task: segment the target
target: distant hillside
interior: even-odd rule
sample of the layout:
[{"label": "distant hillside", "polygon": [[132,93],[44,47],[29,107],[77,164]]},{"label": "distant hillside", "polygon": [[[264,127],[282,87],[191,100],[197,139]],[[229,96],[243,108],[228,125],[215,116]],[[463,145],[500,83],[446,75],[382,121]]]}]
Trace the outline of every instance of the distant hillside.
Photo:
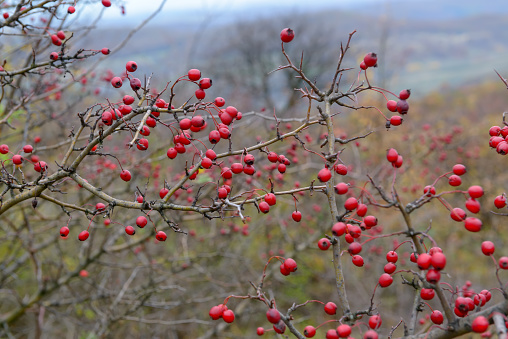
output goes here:
[{"label": "distant hillside", "polygon": [[[494,1],[487,6],[483,3],[470,0],[458,1],[442,1],[399,1],[363,4],[361,10],[351,5],[346,9],[334,9],[304,12],[297,10],[283,15],[277,14],[242,13],[226,21],[212,15],[198,25],[179,25],[177,20],[166,19],[161,13],[152,23],[135,34],[130,43],[120,53],[111,56],[112,66],[118,58],[117,71],[121,71],[123,62],[129,59],[136,59],[146,74],[153,72],[162,80],[168,81],[181,74],[189,67],[200,67],[212,73],[219,70],[217,62],[221,60],[229,60],[227,65],[220,72],[234,72],[246,62],[241,55],[234,52],[254,48],[266,48],[266,54],[279,55],[278,31],[283,27],[300,27],[296,32],[297,36],[290,48],[294,51],[304,50],[306,55],[312,55],[310,49],[315,49],[324,54],[319,60],[319,70],[333,69],[340,41],[346,41],[349,32],[357,30],[353,43],[351,67],[357,67],[358,60],[368,51],[377,51],[380,56],[379,69],[373,72],[374,79],[395,88],[411,88],[416,95],[422,95],[444,85],[453,87],[495,78],[494,68],[508,75],[508,32],[505,28],[508,2]],[[98,38],[101,46],[114,46],[128,31],[125,27],[103,29],[99,28],[87,45],[97,47]],[[252,46],[251,36],[258,35],[262,32],[267,35],[258,39],[259,46]],[[239,27],[251,27],[241,33],[245,36],[239,35]],[[271,61],[276,68],[280,59],[275,58]],[[220,73],[224,78],[228,78],[227,74]]]}]

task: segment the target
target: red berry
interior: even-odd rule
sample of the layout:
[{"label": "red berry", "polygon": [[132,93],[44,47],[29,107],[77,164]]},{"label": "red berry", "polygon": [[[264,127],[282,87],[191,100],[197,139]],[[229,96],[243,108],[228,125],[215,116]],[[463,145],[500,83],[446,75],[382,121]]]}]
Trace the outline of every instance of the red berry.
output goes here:
[{"label": "red berry", "polygon": [[314,337],[316,333],[316,328],[310,325],[304,328],[304,333],[305,337],[310,338]]},{"label": "red berry", "polygon": [[133,235],[135,234],[135,230],[133,226],[126,226],[125,228],[125,232],[129,235]]},{"label": "red berry", "polygon": [[219,306],[214,306],[210,309],[209,314],[209,315],[212,319],[213,320],[217,320],[222,316],[223,312],[223,308]]},{"label": "red berry", "polygon": [[159,241],[164,241],[168,238],[167,237],[166,233],[162,231],[158,231],[156,234],[156,239]]},{"label": "red berry", "polygon": [[502,129],[498,126],[494,126],[490,127],[489,131],[489,135],[492,136],[498,136],[500,134],[501,130]]},{"label": "red berry", "polygon": [[336,330],[340,338],[346,338],[350,336],[352,329],[351,331],[351,326],[350,326],[346,324],[342,324],[338,326]]},{"label": "red berry", "polygon": [[363,70],[366,70],[368,68],[364,61],[363,60],[360,64],[360,68]]},{"label": "red berry", "polygon": [[439,271],[437,270],[431,269],[427,272],[426,276],[426,280],[430,283],[432,284],[436,284],[439,282],[441,275]]},{"label": "red berry", "polygon": [[[221,175],[223,179],[231,179],[233,175],[232,171],[227,167],[223,167],[221,171]],[[267,203],[265,202],[261,202],[260,205],[264,203]],[[268,204],[266,204],[268,206],[268,210],[269,208]]]},{"label": "red berry", "polygon": [[431,261],[431,257],[430,255],[426,253],[423,253],[419,255],[417,259],[417,264],[419,268],[419,269],[424,270],[428,269],[430,267]]},{"label": "red berry", "polygon": [[50,59],[54,61],[58,60],[59,56],[57,52],[53,52],[51,53],[50,54]]},{"label": "red berry", "polygon": [[63,238],[67,237],[70,231],[68,227],[66,226],[65,226],[60,229],[60,236]]},{"label": "red berry", "polygon": [[111,1],[109,0],[102,0],[102,4],[106,7],[110,7],[111,5]]},{"label": "red berry", "polygon": [[286,327],[285,323],[281,320],[279,320],[279,322],[275,324],[273,324],[273,328],[275,332],[279,334],[283,334],[285,331]]},{"label": "red berry", "polygon": [[446,265],[446,257],[443,253],[439,252],[435,252],[435,253],[431,255],[431,265],[437,270],[443,270]]},{"label": "red berry", "polygon": [[15,165],[21,165],[23,160],[23,157],[20,155],[17,154],[13,156],[12,160]]},{"label": "red berry", "polygon": [[390,124],[394,126],[398,126],[402,124],[403,120],[400,116],[392,116],[390,119]]},{"label": "red berry", "polygon": [[364,222],[366,227],[369,228],[376,226],[378,222],[377,218],[374,216],[367,216],[363,219],[363,223]]},{"label": "red berry", "polygon": [[321,182],[326,182],[330,180],[331,176],[331,171],[326,167],[322,169],[321,169],[318,174],[318,178],[320,181]]},{"label": "red berry", "polygon": [[160,198],[162,199],[169,193],[169,189],[165,188],[162,188],[159,193]]},{"label": "red berry", "polygon": [[483,254],[488,256],[493,254],[495,250],[495,246],[493,242],[489,241],[484,241],[483,243],[482,241],[481,249]]},{"label": "red berry", "polygon": [[295,272],[297,269],[297,264],[295,260],[291,258],[286,258],[284,262],[284,265],[287,270],[291,272]]},{"label": "red berry", "polygon": [[366,214],[368,210],[368,208],[366,204],[359,203],[356,212],[359,217],[364,217]]},{"label": "red berry", "polygon": [[209,134],[209,139],[210,143],[215,144],[219,142],[221,138],[221,136],[218,130],[211,130]]},{"label": "red berry", "polygon": [[369,330],[364,334],[363,339],[378,339],[378,333],[376,331],[372,330]]},{"label": "red berry", "polygon": [[202,159],[201,163],[201,167],[205,168],[206,169],[210,169],[213,164],[212,160],[210,160],[210,159],[206,157]]},{"label": "red berry", "polygon": [[199,84],[200,88],[204,90],[210,88],[212,85],[212,80],[209,78],[204,78],[200,80]]},{"label": "red berry", "polygon": [[[140,79],[136,78],[132,78],[130,81],[130,86],[133,91],[136,91],[140,89],[141,87],[141,83]],[[155,116],[155,112],[153,112],[154,114]]]},{"label": "red berry", "polygon": [[167,157],[171,159],[177,158],[175,157],[179,154],[178,153],[175,148],[172,148],[172,147],[168,149],[167,153]]},{"label": "red berry", "polygon": [[363,61],[367,67],[373,67],[377,66],[377,54],[372,52],[367,54],[366,54]]},{"label": "red berry", "polygon": [[281,173],[285,173],[286,169],[286,165],[281,163],[280,163],[277,168],[279,169],[277,170]]},{"label": "red berry", "polygon": [[348,247],[348,251],[351,255],[355,255],[360,253],[362,250],[362,246],[360,243],[356,242],[351,242]]},{"label": "red berry", "polygon": [[453,173],[460,176],[466,173],[466,167],[464,165],[460,164],[455,164],[452,169]]},{"label": "red berry", "polygon": [[7,154],[9,152],[9,148],[8,145],[4,144],[0,145],[0,154]]},{"label": "red berry", "polygon": [[48,167],[46,163],[44,161],[40,161],[34,164],[34,170],[38,172],[44,172],[46,171]]},{"label": "red berry", "polygon": [[386,257],[387,261],[392,263],[396,263],[398,259],[398,256],[396,252],[394,251],[389,251],[386,255]]},{"label": "red berry", "polygon": [[475,213],[475,214],[479,212],[481,207],[479,202],[476,200],[472,198],[469,199],[468,198],[465,204],[466,207],[470,212]]},{"label": "red berry", "polygon": [[118,88],[122,87],[123,83],[122,79],[119,77],[114,77],[111,79],[111,83],[113,87]]},{"label": "red berry", "polygon": [[123,170],[120,174],[121,179],[127,182],[131,180],[131,175],[129,171],[127,170]]},{"label": "red berry", "polygon": [[479,333],[483,333],[484,332],[488,329],[489,325],[489,322],[486,317],[482,316],[477,316],[473,321],[471,325],[471,330],[472,328],[473,332]]},{"label": "red berry", "polygon": [[390,262],[388,263],[384,266],[384,272],[388,274],[390,274],[394,273],[396,269],[396,265],[394,263]]},{"label": "red berry", "polygon": [[228,309],[229,310],[225,310],[222,315],[223,320],[227,323],[231,323],[233,322],[235,318],[234,313],[233,311]]},{"label": "red berry", "polygon": [[89,232],[86,230],[83,231],[79,233],[81,234],[78,235],[78,239],[81,241],[85,241],[89,236]]},{"label": "red berry", "polygon": [[483,188],[480,186],[475,185],[470,187],[469,186],[468,193],[471,197],[472,198],[480,198],[484,193]]},{"label": "red berry", "polygon": [[449,178],[449,185],[455,187],[461,185],[461,178],[457,175],[451,175]]},{"label": "red berry", "polygon": [[194,81],[196,81],[200,79],[201,77],[201,72],[197,69],[192,69],[188,71],[188,76],[189,80]]},{"label": "red berry", "polygon": [[283,263],[282,265],[281,263],[280,267],[280,271],[282,275],[286,276],[290,275],[291,272],[286,269]]},{"label": "red berry", "polygon": [[347,175],[348,171],[347,167],[345,165],[341,164],[338,164],[334,166],[334,169],[337,174],[343,175]]},{"label": "red berry", "polygon": [[331,329],[327,331],[325,338],[328,339],[338,339],[339,337],[337,331],[333,329]]},{"label": "red berry", "polygon": [[466,219],[466,215],[465,211],[460,208],[454,208],[451,212],[451,214],[450,215],[453,220],[458,221],[462,221]]},{"label": "red berry", "polygon": [[262,336],[264,333],[264,328],[260,327],[258,327],[256,332],[258,336]]},{"label": "red berry", "polygon": [[318,247],[322,250],[327,250],[331,245],[330,240],[326,238],[321,238],[318,242]]},{"label": "red berry", "polygon": [[136,71],[138,67],[136,62],[134,61],[131,61],[127,62],[126,66],[126,70],[129,72],[134,72]]},{"label": "red berry", "polygon": [[204,90],[200,88],[201,89],[199,89],[195,91],[195,95],[198,100],[201,100],[205,98],[206,94]]},{"label": "red berry", "polygon": [[134,99],[135,100],[132,96],[128,95],[126,95],[123,97],[123,101],[125,105],[132,105],[130,104],[134,103]]},{"label": "red berry", "polygon": [[286,28],[282,30],[280,34],[281,41],[285,43],[288,43],[292,41],[294,37],[294,32],[293,30],[289,28]]},{"label": "red berry", "polygon": [[410,89],[404,89],[406,90],[402,90],[399,94],[399,98],[403,100],[407,100],[409,97],[411,93]]},{"label": "red berry", "polygon": [[465,219],[464,224],[466,229],[471,232],[478,232],[481,230],[482,226],[482,221],[476,218],[472,217],[469,217]]},{"label": "red berry", "polygon": [[69,6],[68,9],[68,13],[71,14],[75,13],[75,7],[73,6]]},{"label": "red berry", "polygon": [[292,214],[292,219],[296,222],[300,222],[302,218],[302,215],[300,211],[294,211]]},{"label": "red berry", "polygon": [[52,35],[51,38],[53,44],[57,46],[61,46],[62,45],[62,41],[59,39],[57,35]]},{"label": "red berry", "polygon": [[221,107],[225,105],[225,99],[221,97],[217,97],[214,101],[216,106]]},{"label": "red berry", "polygon": [[393,164],[392,162],[393,167],[398,168],[400,168],[402,166],[403,162],[403,157],[400,155],[398,155],[397,159]]},{"label": "red berry", "polygon": [[431,314],[430,318],[433,323],[439,325],[443,323],[444,322],[444,318],[441,312],[437,310],[434,310]]},{"label": "red berry", "polygon": [[358,206],[358,202],[356,198],[352,197],[350,197],[345,201],[344,206],[346,210],[351,211],[355,210]]},{"label": "red berry", "polygon": [[338,183],[335,187],[335,192],[340,195],[344,194],[348,192],[349,186],[348,184],[341,182],[343,183]]},{"label": "red berry", "polygon": [[209,149],[205,152],[205,156],[211,160],[215,160],[217,156],[216,155],[215,151],[211,150],[213,149]]},{"label": "red berry", "polygon": [[272,206],[276,204],[276,197],[273,193],[269,193],[264,196],[264,200],[271,206]]},{"label": "red berry", "polygon": [[406,100],[399,100],[397,103],[397,111],[401,114],[407,114],[407,113],[409,109],[409,105]]},{"label": "red berry", "polygon": [[347,228],[347,226],[345,223],[341,222],[336,222],[332,227],[332,234],[335,236],[340,236],[344,234]]},{"label": "red berry", "polygon": [[110,54],[110,52],[109,48],[103,48],[101,51],[102,54],[106,55]]},{"label": "red berry", "polygon": [[364,260],[362,256],[358,255],[353,255],[352,258],[352,262],[355,266],[359,267],[363,267],[364,263]]},{"label": "red berry", "polygon": [[325,304],[324,309],[327,314],[331,315],[335,315],[337,310],[337,306],[336,304],[332,302],[329,302]]},{"label": "red berry", "polygon": [[369,319],[368,323],[370,328],[373,329],[378,329],[382,324],[382,320],[380,315],[376,314],[377,315],[372,315]]},{"label": "red berry", "polygon": [[138,216],[140,217],[137,217],[136,221],[136,225],[141,228],[144,228],[147,224],[147,218],[143,216]]},{"label": "red berry", "polygon": [[392,163],[396,162],[398,157],[398,153],[394,148],[390,148],[387,152],[387,156],[386,156],[388,161]]},{"label": "red berry", "polygon": [[503,195],[499,195],[495,198],[494,203],[495,207],[499,209],[502,208],[506,206],[506,198],[504,194]]},{"label": "red berry", "polygon": [[388,102],[387,100],[387,109],[392,112],[396,112],[397,110],[397,102],[393,100],[389,100]]},{"label": "red berry", "polygon": [[244,159],[243,159],[246,164],[249,165],[253,165],[255,161],[255,157],[251,154],[246,154],[248,155],[245,155]]},{"label": "red berry", "polygon": [[147,139],[146,139],[143,138],[138,141],[137,146],[138,149],[144,151],[148,148],[149,144]]},{"label": "red berry", "polygon": [[272,323],[275,324],[279,322],[281,318],[279,311],[275,309],[271,308],[266,312],[266,314],[267,320]]}]

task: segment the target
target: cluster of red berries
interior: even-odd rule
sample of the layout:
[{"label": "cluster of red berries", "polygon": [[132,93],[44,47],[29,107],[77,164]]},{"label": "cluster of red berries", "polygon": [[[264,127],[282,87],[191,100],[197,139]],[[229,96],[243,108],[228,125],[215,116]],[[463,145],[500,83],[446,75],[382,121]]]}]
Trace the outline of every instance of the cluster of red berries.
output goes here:
[{"label": "cluster of red berries", "polygon": [[280,266],[280,273],[285,276],[287,276],[291,273],[296,271],[297,269],[297,264],[295,260],[291,258],[286,258],[282,264]]},{"label": "cluster of red berries", "polygon": [[[410,96],[411,92],[409,89],[405,89],[399,92],[398,101],[392,100],[387,100],[387,109],[391,112],[398,112],[400,115],[395,115],[386,121],[386,127],[388,128],[393,125],[394,126],[398,126],[402,124],[403,120],[402,116],[408,113],[409,107],[407,100]],[[363,60],[360,64],[360,68],[365,71],[370,67],[377,67],[378,58],[376,53],[370,52],[365,55]]]},{"label": "cluster of red berries", "polygon": [[227,323],[231,323],[235,320],[235,315],[233,311],[227,308],[228,307],[224,304],[220,304],[212,307],[209,312],[210,317],[214,320],[217,320],[221,318]]},{"label": "cluster of red berries", "polygon": [[[473,217],[467,217],[466,212],[462,209],[457,207],[452,209],[450,216],[453,220],[459,222],[463,222],[466,229],[471,232],[479,232],[482,227],[482,222],[480,219]],[[465,205],[468,211],[474,213],[478,213],[480,210],[480,203],[476,200],[485,194],[481,186],[474,185],[470,187],[467,192],[470,198],[467,199]]]},{"label": "cluster of red berries", "polygon": [[391,112],[398,112],[400,115],[395,115],[390,118],[386,125],[387,128],[391,126],[398,126],[402,124],[403,120],[402,116],[408,113],[409,107],[407,100],[412,92],[408,88],[399,92],[399,101],[391,100],[387,100],[387,109]]},{"label": "cluster of red berries", "polygon": [[[367,206],[358,202],[356,198],[352,197],[346,200],[345,206],[347,210],[351,211],[355,209],[358,216],[363,217],[363,219],[359,225],[347,224],[343,222],[338,222],[333,225],[331,230],[333,235],[339,237],[343,235],[346,242],[349,244],[348,251],[352,258],[352,262],[355,266],[362,267],[364,264],[364,259],[360,254],[362,250],[362,246],[360,242],[358,242],[362,234],[363,230],[369,230],[378,225],[378,221],[376,217],[371,215],[366,216],[367,210]],[[321,250],[327,250],[331,245],[330,241],[326,238],[319,239],[318,245]]]},{"label": "cluster of red berries", "polygon": [[[11,159],[12,163],[17,166],[21,166],[25,160],[26,160],[32,163],[34,167],[34,171],[41,173],[45,173],[49,167],[45,161],[41,161],[37,155],[31,155],[30,159],[26,158],[19,154],[14,154],[11,152],[13,155]],[[0,147],[0,154],[4,155],[10,153],[10,147],[6,144],[2,144]],[[33,153],[34,148],[30,144],[23,146],[22,151],[27,154]],[[36,143],[40,142],[40,138],[37,136],[38,142],[36,139]]]},{"label": "cluster of red berries", "polygon": [[[137,91],[141,88],[141,80],[137,78],[131,77],[129,76],[128,72],[134,72],[138,69],[137,63],[133,61],[130,61],[126,63],[126,71],[125,76],[120,77],[118,76],[113,77],[110,81],[112,86],[115,88],[119,88],[123,86],[123,79],[127,78],[130,82],[131,89],[136,92]],[[108,48],[103,48],[102,53],[106,55],[110,52]]]},{"label": "cluster of red berries", "polygon": [[498,126],[492,126],[489,130],[490,139],[489,144],[490,147],[496,149],[497,153],[505,156],[508,152],[508,126],[505,126],[502,128]]},{"label": "cluster of red berries", "polygon": [[391,163],[394,168],[399,168],[401,167],[403,163],[403,159],[402,155],[398,154],[397,150],[393,148],[391,148],[387,150],[387,154],[386,156],[387,160]]}]

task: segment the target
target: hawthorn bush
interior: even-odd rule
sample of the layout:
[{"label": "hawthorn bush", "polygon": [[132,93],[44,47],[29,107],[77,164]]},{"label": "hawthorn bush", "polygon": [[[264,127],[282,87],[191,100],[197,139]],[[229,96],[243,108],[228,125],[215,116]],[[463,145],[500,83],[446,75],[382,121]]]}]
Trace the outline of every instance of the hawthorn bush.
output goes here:
[{"label": "hawthorn bush", "polygon": [[[151,18],[134,28],[119,45],[83,49],[79,43],[93,27],[83,28],[75,20],[89,3],[42,0],[4,3],[1,39],[7,52],[0,70],[1,196],[0,337],[58,337],[67,332],[80,337],[138,337],[199,338],[277,336],[273,332],[297,337],[356,338],[400,337],[411,338],[449,338],[472,332],[506,337],[507,296],[505,286],[508,254],[503,252],[506,196],[491,177],[484,188],[477,167],[487,156],[493,167],[502,158],[478,152],[467,133],[453,117],[440,117],[447,123],[444,133],[430,123],[410,124],[414,110],[410,89],[391,90],[375,86],[377,54],[366,50],[356,57],[351,49],[355,31],[339,46],[335,66],[325,74],[312,74],[302,52],[289,47],[299,38],[299,31],[280,26],[280,33],[263,41],[279,47],[283,63],[268,74],[288,73],[299,102],[284,99],[286,112],[270,107],[258,111],[243,105],[243,98],[220,96],[236,89],[215,88],[212,79],[196,65],[173,80],[143,73],[143,63],[125,59],[123,72],[108,71],[108,58]],[[502,116],[481,141],[503,156],[508,152],[508,126]],[[107,0],[101,1],[105,11],[113,4]]]}]

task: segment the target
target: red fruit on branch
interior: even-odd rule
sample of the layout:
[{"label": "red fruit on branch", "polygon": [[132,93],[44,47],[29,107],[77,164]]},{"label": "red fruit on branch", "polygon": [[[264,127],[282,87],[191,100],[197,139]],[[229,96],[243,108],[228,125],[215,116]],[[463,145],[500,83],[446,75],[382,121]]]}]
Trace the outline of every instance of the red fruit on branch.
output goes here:
[{"label": "red fruit on branch", "polygon": [[289,28],[286,28],[282,30],[280,34],[281,41],[285,43],[288,43],[292,41],[294,37],[294,32],[293,30]]}]

